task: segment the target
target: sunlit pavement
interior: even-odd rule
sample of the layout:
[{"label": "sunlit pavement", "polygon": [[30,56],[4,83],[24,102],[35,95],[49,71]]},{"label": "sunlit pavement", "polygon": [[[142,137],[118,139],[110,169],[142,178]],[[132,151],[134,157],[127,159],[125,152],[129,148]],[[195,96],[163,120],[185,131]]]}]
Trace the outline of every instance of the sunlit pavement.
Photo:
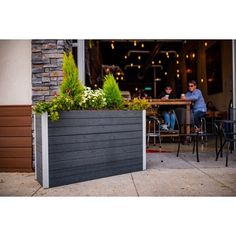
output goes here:
[{"label": "sunlit pavement", "polygon": [[0,196],[236,196],[236,151],[229,155],[229,167],[225,167],[225,154],[215,162],[215,154],[213,142],[209,141],[205,144],[199,146],[199,152],[200,162],[196,162],[196,155],[192,153],[192,145],[181,145],[180,157],[176,157],[177,143],[163,143],[161,150],[155,146],[151,146],[147,155],[147,170],[88,181],[47,189],[43,189],[34,178],[34,173],[0,173]]}]

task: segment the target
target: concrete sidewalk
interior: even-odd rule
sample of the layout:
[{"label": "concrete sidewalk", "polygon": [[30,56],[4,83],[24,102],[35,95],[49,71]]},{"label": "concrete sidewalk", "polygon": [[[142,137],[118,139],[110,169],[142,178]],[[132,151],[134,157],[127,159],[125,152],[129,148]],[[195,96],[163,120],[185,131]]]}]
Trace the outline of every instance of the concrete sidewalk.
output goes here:
[{"label": "concrete sidewalk", "polygon": [[200,162],[196,163],[196,157],[190,152],[186,152],[177,157],[175,152],[165,153],[147,153],[147,170],[143,171],[126,174],[94,180],[47,189],[43,189],[34,178],[34,173],[0,173],[0,196],[236,196],[236,153],[230,154],[229,161],[229,167],[225,167],[225,158],[220,158],[216,163],[214,151],[205,153],[203,151],[200,156]]}]

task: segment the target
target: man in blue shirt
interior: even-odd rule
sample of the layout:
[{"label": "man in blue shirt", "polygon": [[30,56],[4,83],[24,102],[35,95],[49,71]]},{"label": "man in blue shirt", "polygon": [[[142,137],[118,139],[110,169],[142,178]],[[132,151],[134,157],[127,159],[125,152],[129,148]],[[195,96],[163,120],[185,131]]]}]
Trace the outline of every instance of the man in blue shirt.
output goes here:
[{"label": "man in blue shirt", "polygon": [[185,96],[187,100],[189,100],[193,101],[193,105],[192,109],[194,121],[195,129],[196,132],[200,131],[200,124],[201,116],[202,118],[205,114],[207,110],[205,101],[201,92],[197,87],[196,81],[192,80],[191,79],[188,83],[188,91]]}]

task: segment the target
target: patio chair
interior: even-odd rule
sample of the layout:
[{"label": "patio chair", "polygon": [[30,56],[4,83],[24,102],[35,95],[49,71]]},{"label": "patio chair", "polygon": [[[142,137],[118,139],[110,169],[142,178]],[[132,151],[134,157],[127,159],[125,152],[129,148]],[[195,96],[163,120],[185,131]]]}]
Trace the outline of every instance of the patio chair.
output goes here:
[{"label": "patio chair", "polygon": [[154,139],[154,145],[156,145],[156,138],[160,139],[159,140],[159,146],[161,149],[161,143],[160,130],[160,126],[161,122],[160,121],[157,117],[153,116],[149,116],[148,118],[147,116],[147,135],[146,133],[147,139],[147,147],[149,147],[150,143],[150,137]]},{"label": "patio chair", "polygon": [[229,120],[225,120],[219,121],[218,128],[219,126],[219,131],[224,140],[223,144],[221,141],[221,145],[219,150],[217,153],[216,157],[216,161],[217,161],[220,153],[222,157],[222,155],[224,146],[227,144],[226,153],[226,163],[225,165],[227,168],[228,164],[228,158],[229,152],[230,150],[231,154],[234,149],[234,145],[236,142],[236,108],[231,108],[230,111],[229,118],[230,118]]}]

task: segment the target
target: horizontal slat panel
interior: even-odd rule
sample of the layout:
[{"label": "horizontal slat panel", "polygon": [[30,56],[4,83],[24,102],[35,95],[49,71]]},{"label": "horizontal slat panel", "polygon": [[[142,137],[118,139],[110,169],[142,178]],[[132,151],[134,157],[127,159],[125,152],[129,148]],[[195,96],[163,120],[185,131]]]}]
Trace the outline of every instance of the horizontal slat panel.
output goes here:
[{"label": "horizontal slat panel", "polygon": [[107,125],[99,126],[92,127],[94,126],[86,127],[64,127],[54,128],[50,128],[48,133],[49,137],[52,136],[66,135],[81,134],[87,134],[92,133],[96,135],[98,133],[102,133],[121,132],[126,132],[127,130],[131,131],[135,131],[140,130],[142,129],[141,125],[133,124],[130,124],[126,125],[119,125],[112,126]]},{"label": "horizontal slat panel", "polygon": [[142,162],[138,163],[136,159],[129,159],[131,160],[126,160],[122,162],[116,163],[105,164],[95,165],[91,166],[91,165],[81,167],[77,167],[74,169],[69,168],[65,171],[64,169],[62,172],[58,171],[59,172],[51,171],[50,174],[50,187],[56,186],[73,183],[81,181],[89,180],[99,178],[106,177],[118,174],[123,174],[136,171],[141,171],[142,169]]},{"label": "horizontal slat panel", "polygon": [[5,158],[0,158],[0,171],[13,170],[18,170],[22,171],[23,169],[26,170],[32,170],[32,163],[31,158],[20,158],[9,157]]},{"label": "horizontal slat panel", "polygon": [[31,116],[32,112],[32,110],[31,105],[27,105],[25,106],[0,106],[0,116]]},{"label": "horizontal slat panel", "polygon": [[0,115],[0,127],[8,127],[25,126],[32,126],[32,120],[30,116],[23,116],[7,117],[1,117]]},{"label": "horizontal slat panel", "polygon": [[0,158],[7,157],[20,157],[18,158],[23,157],[31,157],[32,155],[32,149],[30,148],[0,148]]},{"label": "horizontal slat panel", "polygon": [[50,162],[58,162],[64,159],[71,161],[71,160],[79,158],[80,159],[86,158],[87,159],[95,157],[98,158],[101,156],[106,156],[109,158],[111,158],[118,154],[120,154],[124,155],[123,158],[125,159],[127,154],[129,153],[142,151],[142,146],[140,145],[131,145],[133,146],[119,147],[110,148],[102,149],[97,149],[83,150],[79,151],[71,152],[51,153],[50,156]]},{"label": "horizontal slat panel", "polygon": [[140,138],[141,134],[142,135],[141,131],[128,131],[124,132],[111,133],[99,134],[95,134],[97,135],[91,134],[76,135],[60,136],[55,136],[49,137],[49,144],[60,144],[75,143],[94,142],[102,140],[107,140],[122,139],[126,139],[127,137],[136,138]]},{"label": "horizontal slat panel", "polygon": [[50,170],[54,170],[58,169],[58,170],[62,169],[73,168],[89,165],[101,165],[99,164],[109,165],[109,163],[112,163],[117,162],[117,163],[130,159],[135,159],[137,160],[139,156],[140,162],[141,162],[142,157],[140,153],[141,153],[141,150],[139,150],[128,153],[127,152],[125,156],[124,153],[117,153],[113,155],[108,155],[110,154],[105,155],[93,156],[86,156],[86,158],[81,157],[80,159],[78,155],[77,158],[72,159],[68,160],[65,159],[61,161],[50,161]]},{"label": "horizontal slat panel", "polygon": [[51,153],[55,153],[77,151],[83,150],[100,149],[111,148],[127,146],[134,145],[142,145],[142,141],[141,139],[129,138],[130,139],[116,140],[108,140],[91,142],[83,143],[77,143],[58,145],[50,145],[49,152]]},{"label": "horizontal slat panel", "polygon": [[32,143],[32,137],[0,137],[0,147],[10,147],[8,148],[15,147],[31,147]]},{"label": "horizontal slat panel", "polygon": [[71,112],[64,111],[60,113],[60,115],[61,119],[76,118],[85,118],[96,119],[102,117],[100,118],[117,117],[127,117],[125,118],[132,117],[140,117],[141,115],[140,111],[133,111],[115,110],[93,110],[95,111],[89,110],[91,111],[69,111]]},{"label": "horizontal slat panel", "polygon": [[[71,127],[92,126],[105,125],[108,123],[110,124],[108,125],[133,124],[138,124],[142,123],[142,118],[141,116],[139,117],[134,117],[136,118],[130,117],[131,118],[121,117],[114,117],[110,118],[103,119],[105,118],[87,119],[61,119],[57,122],[49,122],[49,127]],[[107,119],[108,119],[110,120],[108,121]]]},{"label": "horizontal slat panel", "polygon": [[32,136],[32,128],[30,127],[0,127],[0,137],[27,137]]}]

